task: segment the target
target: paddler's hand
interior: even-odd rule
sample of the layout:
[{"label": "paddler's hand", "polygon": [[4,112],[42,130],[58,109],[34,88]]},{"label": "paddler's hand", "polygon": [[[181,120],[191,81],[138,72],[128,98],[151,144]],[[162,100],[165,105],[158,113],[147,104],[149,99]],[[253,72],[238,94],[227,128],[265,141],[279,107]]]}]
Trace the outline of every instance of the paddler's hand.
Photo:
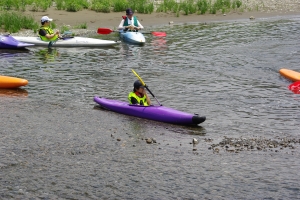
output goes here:
[{"label": "paddler's hand", "polygon": [[142,93],[143,95],[147,95],[146,88],[144,88]]},{"label": "paddler's hand", "polygon": [[135,26],[131,25],[127,27],[131,30],[134,30],[135,28]]}]

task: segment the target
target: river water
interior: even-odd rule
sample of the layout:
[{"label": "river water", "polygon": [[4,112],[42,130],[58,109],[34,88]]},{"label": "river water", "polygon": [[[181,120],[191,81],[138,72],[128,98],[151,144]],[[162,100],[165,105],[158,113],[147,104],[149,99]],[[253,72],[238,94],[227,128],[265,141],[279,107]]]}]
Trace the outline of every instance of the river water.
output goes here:
[{"label": "river water", "polygon": [[[233,153],[224,147],[217,149],[211,148],[215,144],[219,144],[224,138],[269,141],[289,139],[300,140],[300,119],[299,108],[300,96],[289,91],[287,87],[291,82],[279,75],[279,69],[284,68],[300,71],[300,16],[262,19],[174,25],[170,27],[155,27],[160,31],[167,31],[167,37],[163,38],[155,37],[150,34],[145,35],[147,42],[143,47],[122,43],[112,48],[59,48],[55,49],[29,48],[25,51],[0,50],[0,74],[24,78],[30,81],[28,85],[18,90],[0,90],[0,199],[182,199],[300,199],[300,177],[299,142],[283,148],[250,149]],[[143,79],[160,102],[165,106],[188,112],[206,116],[208,120],[196,127],[178,126],[131,117],[100,109],[93,101],[93,96],[98,96],[127,101],[127,96],[136,78],[130,69],[135,70]],[[158,143],[146,144],[146,138],[155,138]],[[191,144],[194,138],[198,140],[198,145]],[[110,35],[108,39],[115,39],[116,35]]]}]

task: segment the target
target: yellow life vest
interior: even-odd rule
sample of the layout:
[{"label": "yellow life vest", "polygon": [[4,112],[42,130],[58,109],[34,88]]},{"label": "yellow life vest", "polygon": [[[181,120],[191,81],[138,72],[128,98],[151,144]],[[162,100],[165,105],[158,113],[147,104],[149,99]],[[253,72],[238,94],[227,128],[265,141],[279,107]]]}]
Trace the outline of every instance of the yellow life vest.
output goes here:
[{"label": "yellow life vest", "polygon": [[135,92],[130,92],[128,96],[128,101],[129,99],[130,104],[132,104],[131,99],[131,97],[133,97],[137,100],[139,104],[145,106],[149,106],[146,98],[146,95],[142,96],[144,97],[139,97],[138,94],[137,96]]},{"label": "yellow life vest", "polygon": [[[39,35],[41,39],[41,40],[46,41],[56,41],[58,39],[58,35],[55,35],[53,38],[49,39],[45,36],[43,36],[39,34]],[[54,32],[50,27],[43,27],[43,26],[39,29],[42,29],[46,31],[48,35],[49,34],[51,35],[55,33]]]}]

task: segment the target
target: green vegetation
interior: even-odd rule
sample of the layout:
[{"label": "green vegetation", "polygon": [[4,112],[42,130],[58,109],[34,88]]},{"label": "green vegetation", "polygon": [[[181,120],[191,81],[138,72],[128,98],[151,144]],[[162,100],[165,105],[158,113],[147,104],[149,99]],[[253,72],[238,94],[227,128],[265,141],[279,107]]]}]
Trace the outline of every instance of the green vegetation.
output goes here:
[{"label": "green vegetation", "polygon": [[97,12],[109,13],[111,9],[111,5],[112,5],[110,0],[92,0],[91,10],[93,10]]},{"label": "green vegetation", "polygon": [[0,12],[1,10],[8,11],[12,10],[17,11],[25,11],[26,9],[32,11],[46,11],[52,4],[52,0],[1,0],[0,3]]},{"label": "green vegetation", "polygon": [[[0,26],[5,32],[14,33],[18,32],[22,29],[26,29],[33,30],[34,33],[37,33],[38,30],[41,25],[40,23],[36,22],[34,18],[31,16],[26,16],[19,12],[8,12],[6,11],[2,13],[0,11]],[[87,29],[87,25],[87,23],[80,24],[73,27],[75,29]],[[61,34],[70,30],[70,26],[62,26],[60,29]],[[52,21],[50,25],[52,29],[56,29],[57,27],[56,23]]]},{"label": "green vegetation", "polygon": [[74,28],[79,29],[87,29],[87,24],[85,23],[81,24],[80,24],[76,26],[74,26]]},{"label": "green vegetation", "polygon": [[234,10],[241,8],[242,4],[241,0],[172,0],[164,0],[159,4],[154,4],[155,0],[0,0],[0,11],[24,11],[28,10],[33,11],[47,11],[48,8],[56,4],[56,9],[61,10],[65,10],[71,12],[76,12],[84,9],[88,9],[93,10],[97,12],[101,12],[108,13],[112,11],[115,12],[121,12],[125,10],[130,7],[138,13],[150,14],[154,12],[158,12],[175,13],[179,16],[182,12],[185,15],[197,13],[198,14],[204,14],[206,13],[215,14],[219,12],[223,13],[228,12],[233,9]]},{"label": "green vegetation", "polygon": [[208,0],[183,0],[178,3],[174,0],[164,0],[157,8],[156,12],[171,12],[176,13],[177,17],[181,11],[185,15],[197,13],[198,14],[204,14],[208,12],[211,14],[215,14],[219,12],[223,13],[228,12],[232,9],[235,10],[241,7],[242,3],[240,0],[214,0],[216,1]]},{"label": "green vegetation", "polygon": [[1,27],[6,31],[10,33],[15,33],[22,29],[29,29],[34,30],[35,33],[39,26],[39,25],[34,19],[33,17],[23,16],[19,14],[21,13],[11,12],[3,12],[5,13],[0,13],[0,27]]}]

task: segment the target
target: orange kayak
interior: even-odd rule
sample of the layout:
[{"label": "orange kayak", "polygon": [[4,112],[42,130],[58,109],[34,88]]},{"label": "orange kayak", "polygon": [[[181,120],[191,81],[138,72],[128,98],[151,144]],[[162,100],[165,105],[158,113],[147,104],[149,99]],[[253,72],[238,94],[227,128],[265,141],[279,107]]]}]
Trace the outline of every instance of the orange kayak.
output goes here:
[{"label": "orange kayak", "polygon": [[28,80],[23,79],[14,77],[4,76],[0,76],[0,88],[6,88],[4,89],[12,88],[16,88],[27,85],[28,84]]},{"label": "orange kayak", "polygon": [[299,81],[300,79],[300,73],[292,70],[286,69],[280,69],[279,71],[281,75],[288,79],[292,81]]}]

